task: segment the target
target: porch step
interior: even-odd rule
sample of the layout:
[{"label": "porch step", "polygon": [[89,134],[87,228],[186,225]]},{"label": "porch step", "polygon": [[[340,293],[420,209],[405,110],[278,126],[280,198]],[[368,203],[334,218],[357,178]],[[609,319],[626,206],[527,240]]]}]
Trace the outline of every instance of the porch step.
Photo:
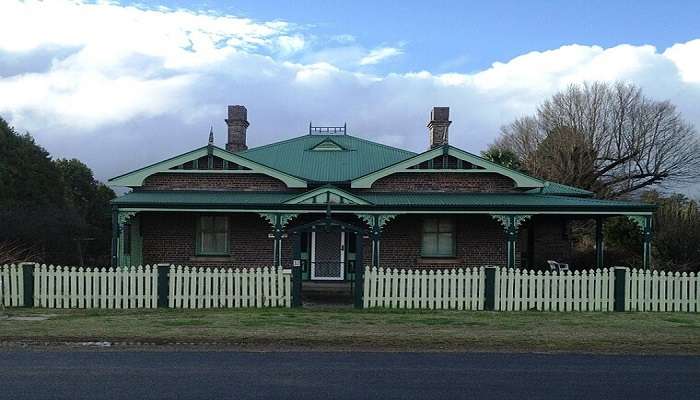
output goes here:
[{"label": "porch step", "polygon": [[302,283],[302,293],[307,294],[315,293],[324,294],[346,294],[350,295],[352,292],[352,287],[350,282],[320,282],[308,281]]}]

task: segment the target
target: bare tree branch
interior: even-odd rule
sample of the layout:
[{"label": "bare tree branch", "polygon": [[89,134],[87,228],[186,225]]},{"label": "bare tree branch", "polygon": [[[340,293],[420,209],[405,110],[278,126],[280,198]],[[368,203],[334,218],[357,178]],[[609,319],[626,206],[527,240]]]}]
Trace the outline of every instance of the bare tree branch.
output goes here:
[{"label": "bare tree branch", "polygon": [[639,87],[625,83],[614,84],[595,82],[570,86],[544,102],[534,116],[521,118],[502,128],[500,136],[492,147],[510,150],[518,156],[524,169],[536,176],[594,191],[602,198],[616,198],[650,186],[674,183],[700,182],[700,141],[693,126],[682,118],[675,106],[668,101],[656,101],[645,97]]}]

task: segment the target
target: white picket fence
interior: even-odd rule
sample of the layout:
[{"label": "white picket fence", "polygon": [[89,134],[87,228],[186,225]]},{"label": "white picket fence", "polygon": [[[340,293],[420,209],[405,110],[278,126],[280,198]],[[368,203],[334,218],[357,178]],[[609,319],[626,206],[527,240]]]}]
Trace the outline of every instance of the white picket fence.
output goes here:
[{"label": "white picket fence", "polygon": [[291,274],[284,272],[281,267],[271,267],[246,269],[220,268],[197,268],[177,266],[170,266],[169,307],[174,308],[220,308],[269,307],[291,307]]},{"label": "white picket fence", "polygon": [[116,309],[139,308],[155,308],[157,304],[157,293],[158,271],[157,266],[145,266],[108,268],[84,268],[47,265],[36,266],[34,273],[34,301],[35,307],[53,308],[95,308]]},{"label": "white picket fence", "polygon": [[20,265],[12,264],[0,265],[0,301],[4,307],[17,307],[24,306],[24,283],[22,267]]},{"label": "white picket fence", "polygon": [[484,288],[484,268],[474,268],[439,270],[395,269],[372,268],[366,267],[364,285],[364,308],[370,308],[375,307],[417,309],[438,309],[483,310]]},{"label": "white picket fence", "polygon": [[660,311],[689,312],[700,312],[700,277],[694,273],[664,272],[633,269],[627,272],[625,308],[626,311]]},{"label": "white picket fence", "polygon": [[553,311],[613,311],[614,303],[614,274],[612,269],[607,269],[561,272],[539,271],[499,268],[495,274],[495,310],[506,311],[523,311],[530,310]]}]

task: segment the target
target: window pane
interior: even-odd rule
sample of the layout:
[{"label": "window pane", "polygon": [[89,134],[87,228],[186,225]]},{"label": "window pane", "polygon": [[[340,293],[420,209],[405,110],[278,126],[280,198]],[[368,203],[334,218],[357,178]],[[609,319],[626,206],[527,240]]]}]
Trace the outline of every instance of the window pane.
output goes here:
[{"label": "window pane", "polygon": [[436,234],[430,233],[425,233],[423,236],[423,254],[427,256],[435,255],[437,252],[438,243],[437,242],[438,239]]},{"label": "window pane", "polygon": [[439,231],[442,232],[453,232],[454,228],[454,224],[452,219],[450,218],[441,218],[439,224]]},{"label": "window pane", "polygon": [[214,241],[215,240],[213,235],[209,233],[202,232],[202,238],[201,251],[205,253],[212,252],[212,250],[215,246]]},{"label": "window pane", "polygon": [[202,232],[209,232],[213,231],[213,217],[205,216],[200,218],[200,228]]},{"label": "window pane", "polygon": [[441,255],[448,256],[453,255],[453,233],[440,233],[438,240],[438,253]]},{"label": "window pane", "polygon": [[227,236],[226,233],[219,233],[215,234],[215,248],[213,251],[218,253],[222,253],[226,252],[226,240]]},{"label": "window pane", "polygon": [[438,225],[437,219],[433,218],[429,218],[424,220],[424,232],[437,232],[437,223]]},{"label": "window pane", "polygon": [[218,232],[226,232],[227,228],[227,217],[215,217],[215,231]]}]

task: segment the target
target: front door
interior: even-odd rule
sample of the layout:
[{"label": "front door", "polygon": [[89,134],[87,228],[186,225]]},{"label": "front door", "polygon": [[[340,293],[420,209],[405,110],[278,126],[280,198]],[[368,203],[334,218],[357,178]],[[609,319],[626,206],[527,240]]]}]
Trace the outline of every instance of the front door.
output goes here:
[{"label": "front door", "polygon": [[345,254],[345,232],[332,232],[316,231],[311,233],[311,280],[344,280]]}]

